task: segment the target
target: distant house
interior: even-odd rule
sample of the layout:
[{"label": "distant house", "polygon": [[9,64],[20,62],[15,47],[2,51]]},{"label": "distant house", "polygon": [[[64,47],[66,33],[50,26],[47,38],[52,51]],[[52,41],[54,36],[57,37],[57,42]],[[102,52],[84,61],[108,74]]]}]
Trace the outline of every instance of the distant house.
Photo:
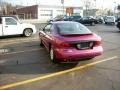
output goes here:
[{"label": "distant house", "polygon": [[[34,6],[30,6],[16,9],[16,13],[18,14],[19,18],[24,19],[41,19],[48,20],[48,19],[56,17],[57,15],[70,14],[78,14],[82,16],[83,16],[83,7],[72,7],[64,6],[64,11],[62,6],[58,6],[44,5],[32,5]],[[72,8],[72,12],[71,13],[67,13],[66,10],[68,8]]]}]

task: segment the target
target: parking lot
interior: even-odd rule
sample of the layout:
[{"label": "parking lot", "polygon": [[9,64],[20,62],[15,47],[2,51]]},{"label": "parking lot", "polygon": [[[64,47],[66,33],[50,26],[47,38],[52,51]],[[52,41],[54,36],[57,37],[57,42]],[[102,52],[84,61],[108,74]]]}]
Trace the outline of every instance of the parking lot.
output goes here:
[{"label": "parking lot", "polygon": [[[86,26],[93,32],[94,32],[102,37],[102,41],[104,52],[102,55],[90,60],[82,60],[78,62],[80,63],[68,63],[54,64],[50,61],[49,54],[44,47],[40,47],[39,42],[38,32],[34,35],[31,37],[11,36],[13,37],[0,37],[0,89],[11,90],[120,90],[120,39],[120,31],[115,27],[117,26],[107,25],[103,25],[97,24],[99,25],[91,26]],[[35,24],[38,30],[45,26],[45,24],[41,24],[37,23],[39,24]]]}]

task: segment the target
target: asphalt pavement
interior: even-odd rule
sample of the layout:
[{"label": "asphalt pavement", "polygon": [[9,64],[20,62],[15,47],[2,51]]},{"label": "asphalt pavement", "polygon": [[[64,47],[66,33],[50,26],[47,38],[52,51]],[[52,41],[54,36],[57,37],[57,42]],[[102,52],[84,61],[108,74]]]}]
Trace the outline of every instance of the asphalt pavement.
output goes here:
[{"label": "asphalt pavement", "polygon": [[46,25],[37,23],[36,25],[35,23],[37,30],[38,30],[36,34],[31,37],[14,36],[4,37],[0,37],[0,89],[7,90],[120,90],[120,39],[120,32],[115,26],[109,25],[103,25],[87,26],[91,31],[101,36],[103,41],[102,40],[104,51],[102,55],[89,60],[82,60],[78,62],[80,63],[68,63],[54,64],[50,61],[49,54],[44,47],[39,46],[39,41],[38,32]]}]

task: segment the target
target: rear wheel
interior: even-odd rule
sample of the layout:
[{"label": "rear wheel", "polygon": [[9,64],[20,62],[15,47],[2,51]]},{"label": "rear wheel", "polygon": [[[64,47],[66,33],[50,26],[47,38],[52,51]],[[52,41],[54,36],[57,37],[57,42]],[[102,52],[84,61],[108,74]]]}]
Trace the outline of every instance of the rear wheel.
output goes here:
[{"label": "rear wheel", "polygon": [[111,23],[114,25],[115,25],[115,22]]},{"label": "rear wheel", "polygon": [[53,63],[59,63],[56,59],[56,55],[55,55],[53,47],[50,47],[50,58]]},{"label": "rear wheel", "polygon": [[120,28],[118,28],[119,29],[120,31]]},{"label": "rear wheel", "polygon": [[85,58],[88,60],[95,58],[93,57],[88,57],[90,58]]},{"label": "rear wheel", "polygon": [[32,29],[28,28],[24,30],[23,35],[26,37],[28,37],[32,35],[33,33]]},{"label": "rear wheel", "polygon": [[95,24],[95,22],[91,22],[91,24],[89,25],[94,26]]}]

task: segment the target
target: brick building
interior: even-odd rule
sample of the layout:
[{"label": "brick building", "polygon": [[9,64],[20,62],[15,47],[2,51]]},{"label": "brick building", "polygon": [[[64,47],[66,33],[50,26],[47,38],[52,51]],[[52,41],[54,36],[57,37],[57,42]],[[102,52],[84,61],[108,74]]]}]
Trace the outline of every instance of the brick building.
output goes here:
[{"label": "brick building", "polygon": [[[44,5],[32,5],[34,6],[30,6],[17,9],[16,11],[19,17],[19,18],[24,19],[37,19],[44,20],[42,19],[47,20],[48,20],[48,19],[56,17],[58,15],[68,14],[66,12],[66,8],[70,8],[67,6],[65,6],[63,11],[63,7],[62,6],[58,6]],[[73,14],[77,14],[78,16],[78,14],[82,16],[83,16],[83,7],[69,7],[73,9],[72,15]]]}]

